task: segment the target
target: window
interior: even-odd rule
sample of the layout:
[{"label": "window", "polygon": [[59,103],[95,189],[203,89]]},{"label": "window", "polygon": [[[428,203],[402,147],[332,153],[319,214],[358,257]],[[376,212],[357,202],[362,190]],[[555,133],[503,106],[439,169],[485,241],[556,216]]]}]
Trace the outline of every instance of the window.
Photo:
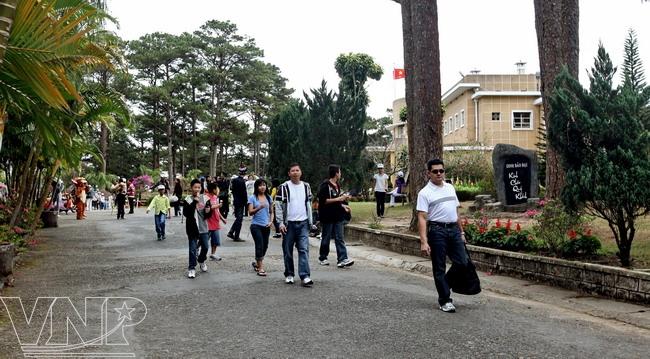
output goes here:
[{"label": "window", "polygon": [[454,126],[453,118],[451,117],[449,117],[448,122],[448,133],[449,133],[453,132],[454,128],[453,126]]},{"label": "window", "polygon": [[512,130],[533,130],[532,121],[532,111],[512,111]]},{"label": "window", "polygon": [[492,112],[492,121],[499,121],[501,120],[500,116],[500,112]]},{"label": "window", "polygon": [[457,112],[454,116],[454,129],[457,130],[461,127],[460,126],[459,116]]},{"label": "window", "polygon": [[463,110],[461,110],[460,114],[460,118],[461,124],[460,122],[460,127],[464,127],[465,125],[465,111]]}]

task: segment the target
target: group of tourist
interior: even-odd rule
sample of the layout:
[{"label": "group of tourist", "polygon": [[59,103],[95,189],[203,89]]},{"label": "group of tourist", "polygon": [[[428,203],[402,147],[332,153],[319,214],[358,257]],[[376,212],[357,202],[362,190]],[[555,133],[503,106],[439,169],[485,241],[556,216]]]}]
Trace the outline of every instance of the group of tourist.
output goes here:
[{"label": "group of tourist", "polygon": [[[261,177],[253,181],[252,192],[246,191],[246,167],[239,168],[239,175],[231,181],[235,212],[235,220],[227,235],[234,241],[244,241],[240,236],[245,206],[251,218],[250,231],[254,241],[254,260],[251,264],[256,274],[263,277],[267,276],[264,260],[269,245],[270,229],[276,225],[282,239],[285,284],[295,284],[294,246],[298,253],[298,276],[303,287],[314,286],[309,265],[309,232],[314,224],[311,185],[301,180],[302,172],[299,164],[293,163],[288,168],[289,180],[269,190],[269,183]],[[465,266],[468,262],[458,208],[460,204],[453,186],[444,181],[444,162],[435,158],[427,163],[428,182],[418,193],[417,199],[418,225],[422,253],[430,257],[433,265],[433,274],[440,310],[451,313],[456,311],[445,274],[447,257],[455,264]],[[195,278],[197,264],[202,272],[207,272],[208,250],[211,250],[210,259],[221,260],[215,252],[220,243],[219,231],[227,216],[222,213],[223,203],[220,188],[226,188],[220,180],[193,179],[190,184],[191,192],[183,201],[183,215],[187,218],[186,227],[189,251],[188,278]],[[328,257],[330,241],[334,238],[337,255],[337,267],[342,268],[352,266],[355,262],[348,256],[343,235],[344,221],[351,211],[347,202],[351,195],[342,192],[339,182],[342,174],[340,166],[330,165],[328,179],[320,184],[317,192],[318,212],[322,228],[322,233],[318,261],[321,266],[329,265]],[[159,240],[165,240],[164,217],[171,213],[171,206],[165,185],[159,184],[157,188],[159,195],[152,200],[146,212],[154,210],[156,231]],[[375,177],[375,195],[377,199],[377,215],[383,217],[385,194],[402,196],[405,184],[402,174],[398,173],[398,186],[388,194],[386,183],[388,178],[380,164]]]}]

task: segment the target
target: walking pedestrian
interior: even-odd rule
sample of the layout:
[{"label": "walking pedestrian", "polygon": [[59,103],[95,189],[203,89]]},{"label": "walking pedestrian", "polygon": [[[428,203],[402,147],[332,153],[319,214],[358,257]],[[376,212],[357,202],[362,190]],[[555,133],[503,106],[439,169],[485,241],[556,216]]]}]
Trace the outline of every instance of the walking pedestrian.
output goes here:
[{"label": "walking pedestrian", "polygon": [[127,195],[129,207],[129,214],[134,214],[134,210],[136,205],[136,188],[133,180],[129,180],[128,183],[127,191]]},{"label": "walking pedestrian", "polygon": [[125,205],[127,200],[126,191],[126,178],[121,178],[118,183],[118,184],[113,187],[113,191],[115,192],[115,203],[117,207],[117,219],[124,219],[125,211]]},{"label": "walking pedestrian", "polygon": [[375,182],[374,190],[376,203],[376,212],[378,217],[383,218],[384,216],[385,203],[385,199],[387,188],[388,175],[384,173],[384,164],[377,164],[378,173],[374,174],[373,178]]},{"label": "walking pedestrian", "polygon": [[219,209],[221,205],[219,198],[219,188],[215,182],[209,182],[207,186],[207,194],[211,208],[211,214],[206,217],[208,225],[209,234],[211,249],[210,260],[220,261],[222,258],[216,254],[216,250],[221,244],[220,236],[221,222],[226,225],[226,220],[221,215]]},{"label": "walking pedestrian", "polygon": [[239,176],[232,180],[232,192],[233,196],[235,220],[228,233],[226,236],[236,242],[243,242],[244,240],[240,238],[240,234],[242,226],[244,214],[244,210],[246,206],[247,200],[246,180],[243,178],[247,171],[247,167],[239,167]]},{"label": "walking pedestrian", "polygon": [[248,200],[248,211],[252,218],[250,228],[250,232],[254,240],[255,246],[255,261],[251,264],[259,276],[266,276],[267,274],[264,268],[263,261],[267,251],[269,243],[270,230],[273,222],[273,212],[271,209],[272,201],[271,197],[268,193],[266,180],[260,178],[254,181],[254,189],[253,193]]},{"label": "walking pedestrian", "polygon": [[183,192],[183,189],[180,178],[176,178],[175,181],[174,187],[173,194],[176,198],[176,202],[175,200],[173,204],[174,210],[174,216],[177,217],[181,213],[180,208],[181,201]]},{"label": "walking pedestrian", "polygon": [[330,241],[333,236],[334,238],[337,255],[337,267],[342,268],[351,266],[355,263],[348,256],[343,234],[344,220],[344,215],[346,211],[346,201],[352,197],[347,194],[342,194],[339,182],[342,174],[340,166],[336,165],[330,165],[328,171],[329,175],[329,179],[324,181],[319,187],[318,194],[318,214],[322,229],[319,256],[319,265],[329,265],[328,257],[330,249]]},{"label": "walking pedestrian", "polygon": [[[191,180],[191,194],[185,198],[185,204],[183,207],[183,215],[187,218],[186,223],[186,233],[188,237],[189,257],[188,274],[188,278],[196,278],[196,266],[198,261],[202,272],[207,272],[208,268],[206,263],[209,240],[209,231],[207,223],[205,219],[206,215],[210,215],[211,207],[208,198],[201,193],[201,182],[197,179]],[[200,246],[200,251],[197,259],[197,251]]]},{"label": "walking pedestrian", "polygon": [[290,180],[282,184],[279,189],[275,205],[276,220],[279,224],[280,230],[284,235],[282,246],[284,256],[285,272],[285,283],[294,284],[294,274],[293,247],[297,247],[299,259],[298,269],[302,285],[306,287],[314,286],[310,277],[309,258],[309,243],[308,234],[313,222],[311,207],[312,195],[310,185],[301,181],[302,172],[298,163],[291,163],[288,173]]},{"label": "walking pedestrian", "polygon": [[147,215],[152,209],[154,212],[154,218],[155,228],[157,236],[157,240],[166,240],[165,229],[165,224],[167,216],[170,214],[171,207],[170,204],[169,199],[165,194],[165,189],[164,185],[159,185],[157,188],[159,195],[154,197],[151,202],[146,211]]},{"label": "walking pedestrian", "polygon": [[74,193],[75,199],[75,204],[77,208],[76,211],[76,220],[82,220],[86,218],[85,211],[86,200],[87,194],[87,183],[84,177],[78,177],[72,181],[75,187]]},{"label": "walking pedestrian", "polygon": [[219,189],[219,198],[221,205],[219,209],[221,216],[226,220],[229,212],[230,196],[230,182],[226,174],[222,172],[220,176],[218,176],[217,181],[217,185]]},{"label": "walking pedestrian", "polygon": [[427,173],[429,180],[424,188],[419,191],[417,199],[418,225],[422,253],[430,256],[432,261],[434,282],[438,293],[439,308],[444,312],[455,312],[456,309],[452,301],[449,286],[445,277],[447,255],[452,263],[466,266],[468,261],[464,244],[465,240],[458,211],[460,205],[454,186],[444,181],[445,170],[443,161],[439,159],[433,159],[427,162]]}]

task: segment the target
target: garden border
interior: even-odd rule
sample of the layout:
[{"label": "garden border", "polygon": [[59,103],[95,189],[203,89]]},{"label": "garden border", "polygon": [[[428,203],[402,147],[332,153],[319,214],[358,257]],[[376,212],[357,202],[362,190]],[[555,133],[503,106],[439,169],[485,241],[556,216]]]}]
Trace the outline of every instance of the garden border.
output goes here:
[{"label": "garden border", "polygon": [[[507,251],[471,245],[466,245],[478,270],[544,282],[555,286],[637,303],[650,304],[650,273],[643,272],[608,266]],[[376,230],[357,225],[347,225],[345,229],[345,238],[349,241],[359,241],[367,245],[409,255],[421,256],[419,237],[409,234],[402,234],[384,230]]]}]

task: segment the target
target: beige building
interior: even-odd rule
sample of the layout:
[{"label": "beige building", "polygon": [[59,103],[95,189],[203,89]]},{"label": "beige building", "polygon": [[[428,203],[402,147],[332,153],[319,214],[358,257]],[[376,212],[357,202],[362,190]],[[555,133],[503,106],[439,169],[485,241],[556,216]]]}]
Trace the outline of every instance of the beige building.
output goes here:
[{"label": "beige building", "polygon": [[[535,149],[542,111],[542,105],[538,74],[516,74],[494,75],[474,73],[466,76],[442,95],[443,111],[443,144],[446,150],[477,148],[490,150],[498,143],[512,144],[527,149]],[[391,154],[391,163],[395,164],[395,154],[407,144],[406,123],[400,120],[400,112],[405,106],[405,98],[394,100],[393,107],[393,122],[392,127],[393,142],[390,147]]]}]

